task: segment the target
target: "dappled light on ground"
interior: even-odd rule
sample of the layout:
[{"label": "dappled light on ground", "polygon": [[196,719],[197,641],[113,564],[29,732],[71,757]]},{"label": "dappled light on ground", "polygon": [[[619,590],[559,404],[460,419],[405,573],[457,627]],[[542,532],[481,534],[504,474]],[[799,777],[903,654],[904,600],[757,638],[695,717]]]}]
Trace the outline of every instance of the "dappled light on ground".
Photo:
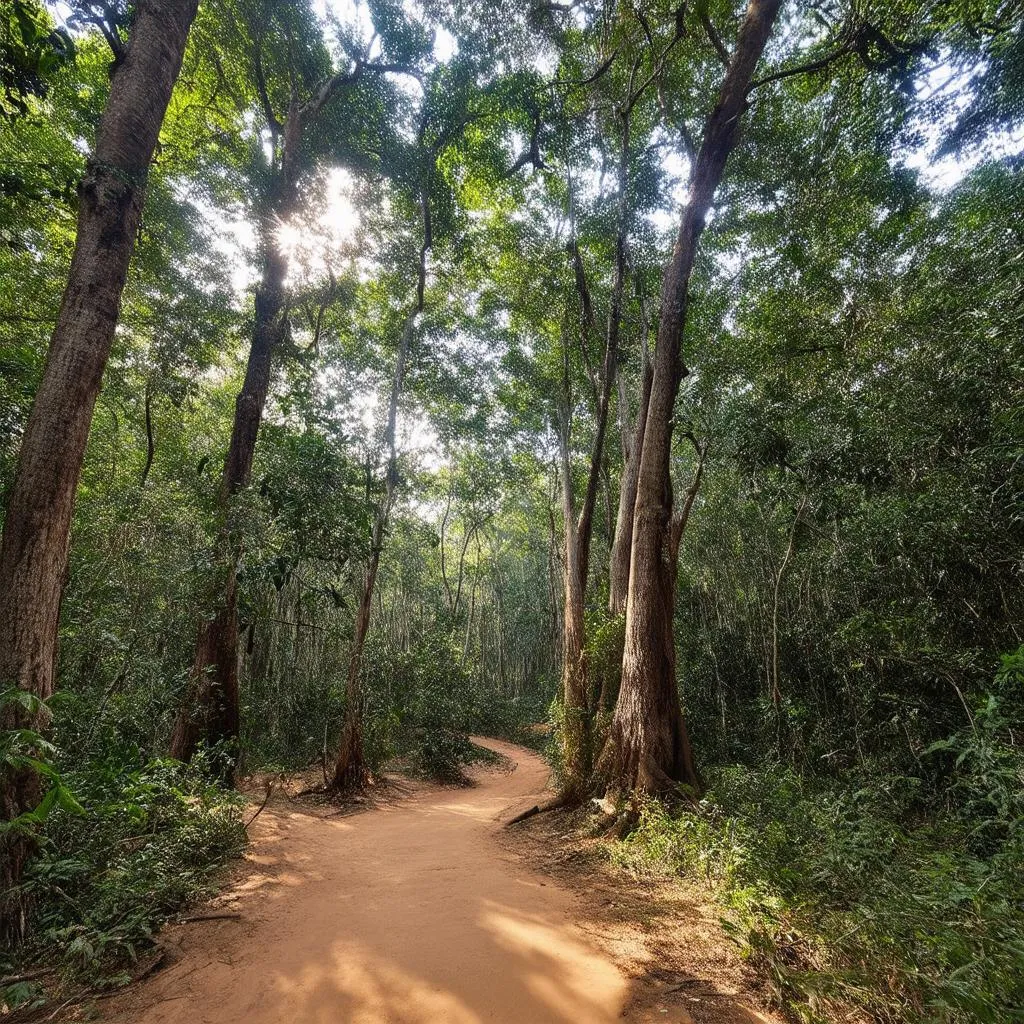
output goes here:
[{"label": "dappled light on ground", "polygon": [[[162,940],[172,954],[170,966],[108,1007],[108,1021],[145,1024],[467,1024],[603,1024],[621,1020],[700,1021],[676,1001],[637,997],[637,983],[589,933],[579,897],[538,872],[496,839],[502,820],[543,793],[547,771],[539,758],[508,745],[487,741],[519,762],[514,772],[480,771],[476,787],[456,791],[427,787],[366,813],[343,818],[325,809],[319,815],[275,806],[267,809],[254,827],[255,843],[247,858],[252,869],[220,901],[239,917],[195,922],[168,931]],[[737,1008],[732,1020],[742,1024],[756,1019]]]}]

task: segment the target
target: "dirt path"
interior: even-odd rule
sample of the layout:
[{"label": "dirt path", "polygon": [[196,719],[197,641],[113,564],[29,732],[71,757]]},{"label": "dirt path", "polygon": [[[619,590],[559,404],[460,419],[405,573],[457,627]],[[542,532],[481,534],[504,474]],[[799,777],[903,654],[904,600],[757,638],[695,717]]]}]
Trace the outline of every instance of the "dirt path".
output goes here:
[{"label": "dirt path", "polygon": [[517,762],[515,771],[479,770],[475,787],[462,790],[425,788],[369,813],[344,817],[319,815],[285,807],[269,807],[254,825],[249,870],[224,897],[241,918],[196,922],[167,929],[162,937],[171,965],[104,1008],[105,1020],[122,1024],[480,1024],[603,1024],[614,1021],[757,1021],[767,1019],[736,1004],[728,1015],[703,1016],[629,978],[605,945],[595,942],[588,928],[586,897],[533,870],[508,842],[498,842],[501,820],[532,804],[545,787],[548,770],[538,756],[512,745],[488,739],[487,745]]}]

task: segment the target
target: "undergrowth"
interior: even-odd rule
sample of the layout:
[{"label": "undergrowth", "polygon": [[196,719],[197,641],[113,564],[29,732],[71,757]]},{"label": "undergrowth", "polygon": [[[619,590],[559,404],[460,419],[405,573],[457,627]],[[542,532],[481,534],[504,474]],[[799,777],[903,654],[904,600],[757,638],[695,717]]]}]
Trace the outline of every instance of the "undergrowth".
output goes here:
[{"label": "undergrowth", "polygon": [[[74,794],[78,809],[55,805],[35,829],[39,850],[24,881],[33,915],[30,944],[19,951],[18,962],[0,955],[0,971],[11,977],[33,963],[55,968],[65,979],[97,987],[113,987],[130,979],[134,963],[152,946],[155,930],[184,905],[214,893],[219,868],[245,846],[241,797],[213,781],[201,756],[190,765],[165,758],[132,764],[117,758],[94,761],[60,774],[61,784]],[[41,999],[39,984],[30,980],[0,989],[0,1002],[11,1008]]]},{"label": "undergrowth", "polygon": [[497,765],[502,761],[501,755],[474,743],[464,733],[438,728],[416,730],[412,735],[408,748],[408,764],[410,772],[414,775],[451,785],[468,785],[470,781],[464,769],[475,764]]},{"label": "undergrowth", "polygon": [[848,1020],[851,1010],[883,1023],[1000,1024],[1024,1020],[1024,758],[1013,731],[1024,675],[1021,653],[1007,659],[994,689],[975,710],[968,728],[921,751],[919,773],[898,776],[863,767],[842,777],[813,777],[776,764],[720,767],[709,772],[708,792],[696,809],[672,811],[653,801],[644,807],[636,830],[612,849],[613,860],[636,871],[667,870],[707,878],[727,909],[726,928],[771,987],[778,1003],[805,1021]]}]

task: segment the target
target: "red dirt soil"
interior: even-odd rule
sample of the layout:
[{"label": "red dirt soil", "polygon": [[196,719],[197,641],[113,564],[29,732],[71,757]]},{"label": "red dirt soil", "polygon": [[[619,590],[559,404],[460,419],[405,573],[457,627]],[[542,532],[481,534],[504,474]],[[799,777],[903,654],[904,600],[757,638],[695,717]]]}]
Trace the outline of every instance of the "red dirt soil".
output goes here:
[{"label": "red dirt soil", "polygon": [[471,789],[418,788],[373,810],[345,817],[327,810],[271,803],[254,823],[246,871],[209,912],[236,912],[238,919],[205,920],[169,927],[160,935],[168,966],[102,1007],[104,1021],[121,1024],[606,1024],[612,1021],[741,1024],[773,1019],[751,1007],[752,995],[734,984],[743,973],[736,966],[726,988],[694,975],[693,965],[652,963],[626,921],[619,928],[599,911],[583,877],[577,886],[536,869],[537,851],[526,854],[502,823],[517,812],[543,800],[548,772],[540,757],[511,743],[479,741],[510,759],[515,770],[476,769]]}]

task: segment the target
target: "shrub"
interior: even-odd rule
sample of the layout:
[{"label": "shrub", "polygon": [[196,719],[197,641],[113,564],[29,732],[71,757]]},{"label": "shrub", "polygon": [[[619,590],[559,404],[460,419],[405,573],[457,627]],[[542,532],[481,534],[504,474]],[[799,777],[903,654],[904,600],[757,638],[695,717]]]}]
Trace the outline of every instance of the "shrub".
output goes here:
[{"label": "shrub", "polygon": [[245,831],[241,822],[242,798],[214,782],[202,757],[188,765],[169,759],[131,765],[118,760],[96,761],[63,773],[62,780],[85,810],[77,814],[58,806],[50,812],[40,833],[40,854],[32,863],[25,881],[35,913],[32,944],[22,952],[25,957],[61,964],[68,973],[99,984],[117,984],[126,968],[151,944],[155,929],[183,905],[214,891],[217,869],[245,846]]},{"label": "shrub", "polygon": [[1007,659],[992,692],[982,700],[967,728],[924,751],[920,777],[896,777],[865,769],[836,778],[803,776],[776,763],[753,767],[730,766],[712,771],[707,795],[695,810],[672,813],[656,802],[645,806],[637,829],[611,852],[616,861],[635,870],[660,869],[702,876],[714,885],[729,912],[726,928],[771,984],[777,999],[809,1021],[839,1019],[843,1007],[857,1006],[879,1021],[955,1024],[1002,1024],[1024,1018],[1024,760],[1011,731],[1023,663],[1018,655]]},{"label": "shrub", "polygon": [[463,769],[475,763],[494,764],[501,760],[499,755],[470,741],[466,735],[450,730],[433,728],[415,730],[409,750],[410,764],[414,773],[439,782],[455,785],[465,785],[470,782]]}]

